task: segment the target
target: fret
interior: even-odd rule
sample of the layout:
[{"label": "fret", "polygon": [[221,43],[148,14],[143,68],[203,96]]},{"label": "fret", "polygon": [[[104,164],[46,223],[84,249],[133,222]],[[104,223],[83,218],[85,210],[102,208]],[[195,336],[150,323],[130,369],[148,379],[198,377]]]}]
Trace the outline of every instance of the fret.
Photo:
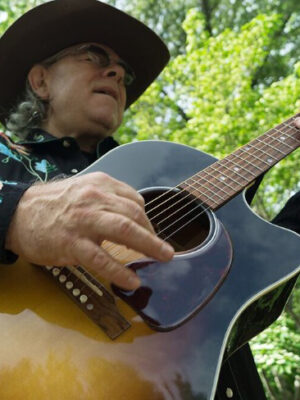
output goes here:
[{"label": "fret", "polygon": [[[280,160],[300,146],[300,130],[292,125],[295,118],[300,116],[300,113],[295,116],[280,124],[266,132],[264,134],[238,149],[233,153],[222,160],[218,161],[191,177],[180,186],[204,202],[214,210],[224,204],[233,197],[253,182],[256,178],[269,169]],[[209,197],[208,192],[212,193],[213,198]]]},{"label": "fret", "polygon": [[[209,187],[204,186],[206,185],[201,185],[201,183],[199,183],[200,188],[199,189],[203,187],[205,189],[200,191],[198,190],[195,191],[195,190],[194,186],[189,183],[190,179],[189,180],[185,182],[186,186],[185,189],[189,189],[191,188],[193,190],[188,190],[188,192],[205,203],[207,203],[207,201],[213,201],[212,196],[216,195],[215,194],[215,191]],[[211,191],[211,194],[207,194],[207,189],[210,193]],[[207,198],[203,200],[203,196]],[[223,200],[224,200],[224,198],[220,199]]]},{"label": "fret", "polygon": [[[270,133],[268,134],[263,135],[259,138],[263,139],[267,139],[268,141],[272,140],[275,145],[274,141],[277,141],[283,151],[289,151],[284,147],[288,147],[289,150],[292,151],[295,149],[295,141],[297,132],[291,131],[283,131],[276,129],[274,129],[272,135]],[[295,138],[294,136],[295,133]]]},{"label": "fret", "polygon": [[[248,161],[248,160],[241,157],[240,156],[237,152],[231,154],[228,158],[232,157],[238,158],[237,159],[238,161],[245,162],[248,164],[248,167],[254,168],[258,171],[252,173],[251,171],[252,176],[256,177],[259,175],[256,175],[263,172],[263,170],[261,168],[254,164]],[[245,168],[239,163],[236,164],[241,166],[240,167],[246,171],[246,168]],[[227,157],[224,159],[225,161],[227,158]]]},{"label": "fret", "polygon": [[293,147],[289,145],[289,144],[284,141],[287,139],[288,139],[288,137],[283,135],[285,134],[281,131],[275,128],[274,129],[275,131],[281,134],[280,138],[278,139],[275,137],[273,138],[282,144],[283,145],[287,147],[292,151],[293,149]]},{"label": "fret", "polygon": [[225,176],[224,171],[220,171],[219,169],[216,169],[216,166],[220,166],[223,167],[220,162],[218,162],[209,167],[211,168],[210,169],[219,173],[219,175],[217,175],[218,182],[224,184],[231,189],[231,190],[236,191],[236,188],[231,186],[230,182],[227,181],[227,179],[231,179],[233,182],[235,184],[239,186],[241,185],[235,180],[228,175],[226,175]]},{"label": "fret", "polygon": [[[227,158],[223,160],[222,166],[231,172],[235,175],[240,178],[244,181],[248,181],[248,179],[244,176],[239,173],[239,172],[241,168],[237,167],[238,164],[235,163]],[[232,167],[228,167],[226,164],[226,162],[232,162],[230,163],[234,164],[234,168],[232,170]],[[244,170],[247,172],[249,171]]]},{"label": "fret", "polygon": [[193,195],[193,196],[201,201],[203,206],[206,207],[208,207],[212,209],[216,209],[218,206],[220,202],[221,201],[217,201],[213,200],[211,196],[209,196],[203,191],[196,193],[195,194],[194,189],[193,187],[191,191],[191,185],[187,182],[190,180],[186,180],[180,184],[180,188],[189,193]]},{"label": "fret", "polygon": [[[271,149],[272,150],[273,150],[280,153],[280,154],[285,155],[285,152],[282,151],[273,145],[269,143],[266,143],[265,141],[258,138],[258,139],[255,140],[260,143],[264,146],[270,147]],[[271,155],[262,149],[258,148],[258,150],[262,151],[264,154],[269,155]]]},{"label": "fret", "polygon": [[[248,180],[248,178],[244,175],[246,174],[250,174],[254,177],[258,176],[257,175],[249,170],[249,167],[248,169],[244,168],[239,164],[235,162],[231,159],[232,155],[230,155],[223,160],[223,164],[228,163],[232,163],[233,165],[233,169],[234,173],[243,178],[243,180],[249,181]],[[245,174],[241,176],[240,172],[240,171]]]},{"label": "fret", "polygon": [[[203,186],[205,188],[206,188],[211,191],[213,195],[217,195],[220,199],[224,200],[224,197],[221,196],[212,189],[209,187],[208,187],[205,185],[206,184],[212,185],[217,189],[223,191],[227,196],[227,192],[223,189],[225,188],[220,188],[214,183],[212,179],[208,179],[204,176],[201,176],[201,180],[202,178],[205,182],[205,183]],[[194,179],[193,181],[196,183],[196,182]],[[202,185],[200,185],[200,189],[201,187]],[[190,179],[192,179],[191,177]]]},{"label": "fret", "polygon": [[[206,189],[207,189],[212,193],[212,197],[218,196],[219,200],[223,201],[225,198],[219,195],[218,192],[217,192],[209,187],[210,186],[202,185],[198,184],[199,187],[197,189],[194,184],[190,184],[190,185],[194,190],[195,192],[191,193],[196,197],[197,197],[203,193],[203,188]],[[210,185],[213,183],[208,181],[206,182]],[[214,185],[218,190],[220,189],[218,187]],[[211,194],[210,197],[211,199]]]},{"label": "fret", "polygon": [[251,157],[255,159],[258,163],[262,163],[266,165],[269,165],[267,161],[263,160],[262,158],[255,154],[254,154],[252,150],[257,150],[256,146],[251,145],[253,144],[248,144],[247,146],[243,147],[236,151],[242,151],[244,155],[245,154],[251,158]]}]

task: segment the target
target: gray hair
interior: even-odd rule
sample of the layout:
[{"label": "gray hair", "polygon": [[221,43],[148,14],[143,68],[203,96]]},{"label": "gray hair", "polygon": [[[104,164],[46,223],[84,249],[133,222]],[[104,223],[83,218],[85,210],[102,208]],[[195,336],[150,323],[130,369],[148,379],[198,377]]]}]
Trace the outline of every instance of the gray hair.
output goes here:
[{"label": "gray hair", "polygon": [[[43,121],[47,120],[48,108],[48,102],[39,98],[32,89],[28,80],[26,80],[25,89],[19,98],[19,100],[16,105],[11,111],[6,122],[6,128],[20,139],[26,139],[31,129],[41,127]],[[63,49],[63,50],[42,61],[40,64],[47,68],[62,58],[70,52],[70,49]]]},{"label": "gray hair", "polygon": [[27,136],[32,128],[37,128],[41,126],[42,122],[46,119],[48,110],[47,103],[38,97],[33,91],[28,81],[27,80],[25,89],[19,100],[17,104],[12,110],[6,122],[7,129],[21,139],[26,139]]}]

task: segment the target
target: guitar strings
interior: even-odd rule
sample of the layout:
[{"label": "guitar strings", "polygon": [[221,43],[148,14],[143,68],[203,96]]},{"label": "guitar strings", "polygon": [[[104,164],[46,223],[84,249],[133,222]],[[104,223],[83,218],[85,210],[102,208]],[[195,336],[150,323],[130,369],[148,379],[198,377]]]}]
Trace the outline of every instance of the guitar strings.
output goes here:
[{"label": "guitar strings", "polygon": [[[196,218],[197,218],[202,214],[209,210],[209,206],[203,210],[198,215],[194,216],[191,220],[187,222],[169,235],[165,240],[166,240],[190,223]],[[190,211],[182,217],[179,219],[181,219],[187,215],[191,212],[204,205],[204,201],[203,203],[198,204],[194,209]],[[290,130],[288,131],[297,129],[297,133],[298,133],[298,129],[294,126],[293,126],[286,124],[286,125],[289,129]],[[276,138],[272,138],[273,141],[279,141],[280,143],[285,145],[293,149],[293,148],[286,143],[283,143]],[[258,149],[256,150],[262,152],[269,157],[269,153],[263,149]],[[152,203],[158,199],[158,198],[162,198],[166,193],[163,193],[165,194],[159,196],[148,203],[146,204]],[[276,129],[276,130],[282,134],[288,134],[289,132]],[[265,142],[261,141],[263,143],[264,147],[270,146],[270,144]],[[174,224],[172,224],[167,227],[163,230],[169,229],[169,227]],[[278,151],[278,149],[274,147],[274,150]],[[152,218],[152,220],[158,216],[156,214],[156,216]],[[148,213],[154,210],[152,209],[152,210],[148,211]],[[247,162],[247,159],[243,160]],[[196,190],[197,192],[197,188],[193,188]],[[169,190],[170,193],[173,190]],[[192,201],[195,201],[194,197]],[[171,200],[169,199],[164,202]],[[98,277],[98,274],[95,276]],[[181,209],[184,208],[183,206]],[[177,195],[173,196],[174,197]],[[161,231],[160,234],[162,233]]]},{"label": "guitar strings", "polygon": [[[178,192],[177,194],[173,196],[173,198],[168,199],[163,203],[160,204],[147,212],[147,214],[148,214],[154,210],[154,209],[171,200],[178,195],[180,194]],[[279,141],[282,146],[282,144],[292,149],[294,149],[286,143],[284,143],[276,138],[272,138],[273,142],[276,141],[274,140]],[[170,192],[173,190],[172,189],[167,192],[166,192],[162,195],[158,196],[158,197],[151,201],[152,204],[154,200],[156,202],[158,198],[162,198],[165,194]],[[297,133],[299,131],[298,130],[295,126],[287,125],[290,131],[292,129],[297,129]],[[258,153],[259,151],[264,152],[267,156],[271,156],[266,152],[265,152],[261,149],[256,149]],[[281,131],[277,129],[281,134],[287,134],[290,132],[285,131]],[[197,200],[193,196],[193,200],[190,201],[187,205]],[[263,142],[264,147],[269,146],[270,146],[270,144]],[[196,191],[200,191],[192,185],[188,185],[190,186]],[[253,165],[247,161],[247,158],[245,159],[242,158],[242,161],[246,161],[248,164]],[[190,192],[186,197],[181,199],[182,201],[188,197],[189,196],[191,196]],[[157,215],[149,219],[154,221],[154,218],[157,218]],[[247,154],[249,158],[249,156],[253,156],[253,152],[252,154]],[[206,193],[202,191],[201,193],[202,195]],[[168,207],[169,210],[169,208],[174,206],[174,204],[173,203],[172,206]],[[275,148],[276,152],[279,149]],[[214,191],[214,196],[217,195]],[[170,227],[166,227],[165,230],[169,228]],[[234,181],[234,182],[239,184],[238,182]],[[181,201],[179,201],[175,204],[177,204]],[[199,205],[199,206],[203,205],[203,203]],[[111,244],[111,247],[115,245]],[[273,131],[271,130],[266,133]],[[266,163],[268,166],[269,168],[269,164]],[[181,209],[183,208],[185,207],[181,207]],[[176,187],[179,189],[181,188]],[[216,188],[220,189],[219,187]],[[166,211],[165,209],[164,212]],[[109,246],[108,249],[109,251]]]},{"label": "guitar strings", "polygon": [[[163,239],[167,240],[172,236],[189,224],[195,219],[210,209],[210,207],[205,207],[207,208],[202,209],[202,211],[173,232],[168,236]],[[78,270],[80,268],[79,274],[84,276],[89,282],[89,274],[83,269],[85,268],[81,268],[78,266],[70,267]],[[148,213],[154,211],[157,207],[161,207],[162,204],[167,202],[181,193],[179,185],[176,188],[178,189],[178,193],[172,197],[166,200],[162,203],[148,211]],[[149,202],[144,206],[146,206],[156,201],[160,198],[162,198],[167,194],[171,192],[172,193],[173,193],[175,188],[173,188],[165,192],[161,195],[157,197],[150,202]],[[192,196],[192,200],[187,204],[186,204],[180,208],[177,212],[182,210],[184,208],[197,200],[190,192],[186,197]],[[274,150],[283,154],[285,154],[278,149],[269,144],[271,143],[265,143],[265,142],[258,139],[263,145],[264,147],[268,146],[270,147]],[[204,205],[204,202],[200,202],[195,208],[191,210],[179,219],[180,220],[191,212],[195,210]],[[255,154],[247,154],[247,158],[245,160],[243,157],[239,157],[235,152],[234,155],[235,156],[239,158],[244,162],[246,161],[251,166],[253,166],[253,164],[248,162],[247,159],[249,156],[253,156]],[[265,133],[264,135],[265,137],[268,132],[271,132],[275,130],[280,133],[284,135],[288,133],[289,133],[276,128],[274,128]],[[293,150],[293,148],[286,143],[283,143],[282,140],[272,137],[272,141],[277,141]],[[298,133],[298,129],[293,125],[294,126],[287,124],[289,123],[283,123],[283,125],[288,127],[290,132],[291,128],[293,130],[297,129]],[[263,150],[258,148],[254,151],[261,152],[269,157],[269,153]],[[78,278],[71,284],[75,284],[79,282],[80,280],[81,284],[83,284],[82,279]],[[66,280],[71,277],[72,272],[68,268],[66,269],[70,272],[66,276]],[[235,163],[231,160],[228,158],[223,159],[232,163],[235,165],[238,165],[241,169],[240,165]],[[236,173],[237,171],[233,172],[244,180],[247,179],[241,175]],[[227,169],[232,173],[232,170],[225,165],[221,165],[221,167],[225,167]],[[188,185],[191,187],[197,192],[198,191],[199,192],[198,188],[196,188],[192,185]],[[97,278],[101,275],[96,273],[92,276],[95,278]],[[222,199],[222,196],[218,195],[218,193],[214,192],[214,196],[217,196],[216,195]],[[180,199],[178,202],[167,208],[167,210],[174,206],[176,204],[180,202]],[[157,214],[151,219],[157,218],[161,213]],[[92,289],[90,292],[86,294],[87,298],[93,291]],[[169,218],[171,216],[168,216],[168,217],[161,221],[159,222],[161,223]],[[81,286],[79,290],[79,293],[83,292],[82,291],[83,286]],[[229,176],[228,177],[233,180],[234,183],[240,184]],[[165,230],[169,229],[170,226],[174,224],[174,223],[163,229]],[[193,178],[194,176],[198,176],[199,172],[191,178],[189,178],[195,181]],[[218,188],[216,189],[222,190],[222,189],[214,185]],[[200,193],[203,195],[203,189]],[[227,192],[223,190],[226,195],[228,193]],[[217,162],[211,165],[217,164],[220,167],[217,163],[219,163]],[[256,157],[254,157],[262,161],[264,161]],[[256,175],[252,173],[252,176],[253,174],[256,178]],[[118,251],[114,253],[117,255]],[[243,148],[239,149],[243,151]],[[217,168],[217,172],[221,172],[218,170]],[[172,215],[176,214],[176,212],[172,214]],[[161,235],[164,232],[160,232]],[[113,243],[111,246],[115,246]],[[291,119],[293,120],[295,117]],[[216,168],[212,168],[215,169],[216,171]],[[251,171],[247,171],[250,172],[251,174]],[[108,249],[105,250],[109,250],[109,247]],[[163,211],[166,212],[166,210]]]},{"label": "guitar strings", "polygon": [[[187,199],[191,195],[192,199],[177,210],[159,222],[155,223],[156,226],[162,223],[166,220],[173,216],[179,211],[188,206],[198,200],[193,195],[193,193],[188,193],[185,197],[181,197],[177,202],[171,204],[171,205],[154,216],[149,218],[151,222],[155,220],[159,215],[165,213],[171,208]],[[173,200],[181,194],[183,193],[180,191],[180,184],[175,188],[171,189],[147,203],[146,202],[146,206],[154,202],[163,197],[167,194],[172,193],[175,189],[179,189],[179,191],[174,195],[146,212],[148,216],[155,210],[165,204]],[[263,149],[255,148],[256,153],[261,152],[269,157],[274,157],[264,150],[265,148],[270,147],[274,150],[282,154],[286,154],[279,149],[274,147],[269,143],[262,140],[258,141],[263,144],[264,148]],[[251,167],[253,164],[247,160],[249,157],[253,157],[260,161],[264,163],[269,167],[269,163],[265,161],[260,158],[255,156],[255,153],[247,154],[247,158],[243,158],[239,157],[244,162],[246,161]],[[271,137],[273,142],[278,141],[282,145],[289,147],[291,150],[293,147],[283,142],[275,137]],[[228,178],[243,188],[244,186],[228,175]],[[226,195],[228,196],[227,192],[212,182],[210,182],[219,190],[223,190]],[[199,192],[198,188],[197,188],[191,184],[188,185],[195,190],[193,192]],[[246,178],[239,174],[236,174],[239,176],[249,184],[250,182]],[[213,191],[213,196],[219,196],[222,200],[226,200],[217,193]],[[289,131],[292,129],[297,129],[296,127],[291,125],[287,125]],[[288,134],[288,131],[281,131],[277,129],[281,134]],[[177,220],[172,224],[165,228],[164,231],[168,229],[172,225],[179,221]],[[243,169],[246,169],[230,160],[229,161]],[[216,162],[207,168],[214,168],[213,166],[219,162]],[[236,192],[236,188],[232,187],[227,183],[230,188]],[[275,129],[272,129],[265,133],[265,135],[273,131]],[[227,169],[232,173],[233,171],[225,165],[226,170]],[[194,210],[191,210],[185,215],[181,217],[183,218]],[[218,167],[222,169],[224,165],[218,165]],[[211,191],[212,190],[204,185],[205,188]],[[256,179],[257,174],[252,174]],[[205,192],[201,191],[202,196]],[[260,168],[256,167],[262,172],[263,172]],[[221,171],[217,169],[217,173]],[[111,247],[115,246],[111,243]],[[237,171],[234,171],[235,176]],[[159,234],[163,233],[161,230]],[[244,150],[242,148],[238,150]],[[197,174],[193,175],[197,177]],[[210,200],[213,200],[207,196]]]},{"label": "guitar strings", "polygon": [[[199,215],[197,215],[187,222],[182,226],[177,229],[168,236],[163,239],[166,240],[167,240],[182,229],[190,223],[195,219],[202,215],[202,214],[210,209],[210,207],[206,207]],[[198,208],[203,206],[205,203],[200,204],[196,206],[193,210],[190,211],[179,219],[179,220],[185,217],[186,217],[186,215]],[[161,234],[168,229],[169,229],[170,225],[168,227],[167,227],[162,231],[159,233]],[[178,220],[171,224],[172,226],[176,222],[177,224]],[[268,156],[270,155],[266,152],[264,153]],[[264,144],[268,146],[268,144],[266,143]]]},{"label": "guitar strings", "polygon": [[[158,208],[160,208],[167,203],[173,200],[182,194],[180,187],[181,183],[179,185],[165,192],[161,195],[152,200],[144,205],[147,206],[154,202],[164,197],[170,193],[174,193],[174,189],[178,189],[175,195],[167,199],[161,203],[151,209],[147,211],[147,216],[148,215]],[[181,202],[193,194],[189,193],[184,197],[182,197],[175,203],[173,203],[168,207],[149,219],[152,221],[160,215]],[[242,165],[236,163],[231,159],[226,160],[226,158],[220,161],[231,162],[240,169],[244,169],[251,174],[256,178],[258,174],[253,174],[250,170],[246,170]],[[218,165],[219,168],[224,168],[228,169],[230,173],[233,173],[238,176],[244,180],[249,184],[250,183],[244,176],[240,175],[237,171],[233,171],[225,165]],[[282,154],[286,154],[280,150],[261,140],[260,141],[265,147],[268,146],[273,148],[273,150],[277,151]],[[265,163],[269,168],[269,163],[256,156],[254,152],[247,156],[254,157],[259,161]],[[237,154],[230,155],[241,159],[244,163],[246,161],[251,167],[253,164],[248,162],[247,159],[241,157]],[[221,187],[217,186],[214,182],[210,180],[210,184],[214,185],[218,190],[222,190],[227,195],[229,194]],[[285,145],[291,149],[294,149],[286,143],[284,143],[276,138],[272,138],[273,141],[278,141],[281,145]],[[227,177],[233,181],[233,183],[243,187],[239,182],[228,175]],[[261,152],[265,154],[270,157],[272,156],[266,152],[262,149],[257,148],[255,152]],[[214,165],[219,163],[217,162],[206,168],[214,169]],[[184,206],[187,206],[196,200],[193,196],[193,199],[188,203]],[[236,191],[236,189],[227,183],[225,184],[230,187],[232,190]],[[198,191],[193,185],[189,184],[189,186]],[[289,128],[293,128],[298,129],[293,126],[288,125]],[[281,134],[286,134],[289,132],[284,132],[280,131]],[[226,200],[222,196],[218,195],[221,199]],[[262,172],[257,166],[253,166]],[[198,173],[193,176],[199,177]],[[197,184],[193,178],[193,177],[188,180],[193,180]],[[205,188],[211,191],[211,189],[204,186]],[[265,133],[272,132],[272,129]],[[221,172],[218,168],[216,172]],[[219,194],[214,192],[214,196]],[[201,192],[202,195],[207,192]],[[162,223],[163,221],[158,222]]]}]

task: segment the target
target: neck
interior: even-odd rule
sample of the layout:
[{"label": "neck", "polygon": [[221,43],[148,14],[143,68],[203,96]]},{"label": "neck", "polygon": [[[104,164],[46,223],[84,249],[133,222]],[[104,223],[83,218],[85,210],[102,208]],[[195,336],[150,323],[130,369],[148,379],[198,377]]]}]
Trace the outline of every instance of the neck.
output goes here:
[{"label": "neck", "polygon": [[68,130],[62,129],[50,122],[46,121],[42,124],[41,128],[50,133],[54,136],[58,138],[66,137],[66,136],[74,138],[78,144],[80,149],[85,152],[89,153],[93,153],[96,151],[98,142],[108,136],[106,135],[102,135],[101,132],[89,131],[88,129],[83,132],[80,130]]},{"label": "neck", "polygon": [[294,124],[294,119],[300,116],[298,113],[297,115],[287,120],[234,152],[222,160],[216,162],[185,181],[179,187],[192,194],[213,210],[216,210],[251,184],[259,176],[269,170],[272,166],[292,152],[300,146],[300,131]]}]

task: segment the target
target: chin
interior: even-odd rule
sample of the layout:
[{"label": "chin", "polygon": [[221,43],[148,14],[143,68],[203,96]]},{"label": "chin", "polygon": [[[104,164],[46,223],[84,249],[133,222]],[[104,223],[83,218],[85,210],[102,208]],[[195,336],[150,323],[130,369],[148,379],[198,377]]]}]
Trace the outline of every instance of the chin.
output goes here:
[{"label": "chin", "polygon": [[117,130],[121,123],[121,118],[117,115],[106,113],[101,112],[101,115],[97,115],[94,121],[98,127],[98,129],[108,136],[110,135]]}]

